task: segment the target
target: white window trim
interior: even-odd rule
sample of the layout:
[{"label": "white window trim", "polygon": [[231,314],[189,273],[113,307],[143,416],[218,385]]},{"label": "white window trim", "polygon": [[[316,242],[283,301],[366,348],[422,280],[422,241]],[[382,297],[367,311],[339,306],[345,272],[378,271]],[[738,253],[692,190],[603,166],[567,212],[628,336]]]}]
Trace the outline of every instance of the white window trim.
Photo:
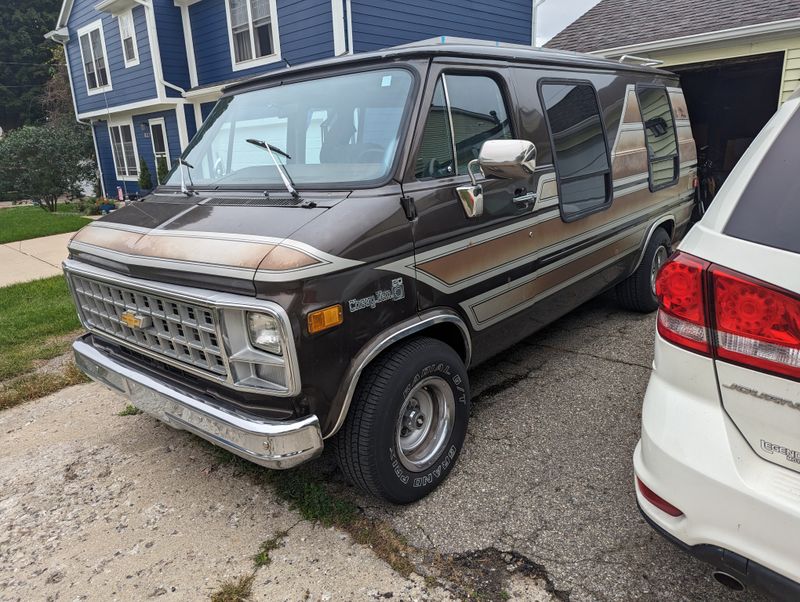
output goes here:
[{"label": "white window trim", "polygon": [[[162,116],[161,118],[148,119],[148,125],[151,141],[151,145],[155,162],[156,174],[156,178],[157,180],[158,160],[154,143],[153,128],[154,125],[161,125],[164,137],[165,151],[168,170],[171,166],[171,158],[167,133],[167,129],[165,120]],[[178,110],[182,110],[182,108]]]},{"label": "white window trim", "polygon": [[[87,95],[91,96],[107,92],[113,90],[109,56],[107,51],[103,26],[102,19],[99,19],[81,28],[77,32],[77,42],[81,57],[81,65],[87,91]],[[89,89],[88,78],[86,73],[85,60],[82,45],[80,41],[82,36],[88,34],[95,30],[99,30],[101,43],[105,61],[105,67],[108,79],[108,85],[104,86],[100,86],[93,89]]]},{"label": "white window trim", "polygon": [[[118,181],[125,181],[138,182],[139,177],[138,173],[141,168],[139,164],[139,155],[133,119],[108,121],[107,126],[109,135],[109,139],[112,152],[112,156],[114,163],[115,175]],[[117,170],[116,152],[114,146],[113,137],[110,129],[126,125],[130,126],[133,146],[134,158],[136,162],[137,175],[120,175]],[[123,163],[125,163],[125,159],[123,155]]]},{"label": "white window trim", "polygon": [[[136,33],[136,25],[133,13],[133,7],[117,16],[118,23],[120,34],[120,41],[124,63],[126,68],[132,67],[140,64],[138,45],[138,41]],[[124,40],[122,26],[122,18],[126,16],[130,19],[133,30],[133,38],[134,58],[128,61],[125,51]]]},{"label": "white window trim", "polygon": [[[227,28],[232,70],[238,71],[271,64],[278,62],[282,60],[280,42],[278,21],[277,4],[276,0],[269,0],[270,12],[270,23],[272,31],[273,49],[273,54],[237,63],[235,57],[234,41],[232,29],[232,23],[230,5],[230,0],[224,0],[226,10]],[[252,33],[252,21],[250,27]]]}]

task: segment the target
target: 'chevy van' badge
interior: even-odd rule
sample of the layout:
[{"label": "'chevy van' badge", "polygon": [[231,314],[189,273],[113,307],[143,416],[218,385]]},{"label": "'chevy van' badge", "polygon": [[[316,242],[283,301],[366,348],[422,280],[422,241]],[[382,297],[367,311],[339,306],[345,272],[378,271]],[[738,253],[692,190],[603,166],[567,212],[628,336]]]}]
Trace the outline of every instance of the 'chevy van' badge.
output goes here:
[{"label": "'chevy van' badge", "polygon": [[150,317],[140,315],[130,310],[127,310],[120,315],[120,321],[131,329],[141,329],[146,327]]},{"label": "'chevy van' badge", "polygon": [[403,278],[392,279],[391,290],[379,290],[367,297],[349,300],[348,305],[351,313],[367,308],[374,309],[377,304],[389,301],[399,301],[405,298]]}]

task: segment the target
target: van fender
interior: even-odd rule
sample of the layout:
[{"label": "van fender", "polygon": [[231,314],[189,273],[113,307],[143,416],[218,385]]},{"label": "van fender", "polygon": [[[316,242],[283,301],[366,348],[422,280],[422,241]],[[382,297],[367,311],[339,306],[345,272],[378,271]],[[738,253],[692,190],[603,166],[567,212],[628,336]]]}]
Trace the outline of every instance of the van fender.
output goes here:
[{"label": "van fender", "polygon": [[337,400],[342,400],[340,412],[333,429],[324,438],[329,438],[336,434],[342,426],[347,416],[354,394],[362,373],[377,356],[391,346],[402,340],[424,331],[430,327],[442,324],[450,324],[456,326],[460,332],[463,339],[465,353],[464,362],[468,368],[471,359],[472,351],[471,335],[465,321],[454,311],[443,307],[418,314],[410,318],[392,326],[378,334],[366,344],[351,362],[336,397]]},{"label": "van fender", "polygon": [[653,235],[657,229],[667,223],[671,222],[673,227],[673,237],[674,235],[674,229],[676,224],[676,220],[675,216],[671,214],[661,216],[655,220],[648,230],[647,234],[641,247],[636,263],[630,271],[632,275],[639,267],[644,257],[647,248]]}]

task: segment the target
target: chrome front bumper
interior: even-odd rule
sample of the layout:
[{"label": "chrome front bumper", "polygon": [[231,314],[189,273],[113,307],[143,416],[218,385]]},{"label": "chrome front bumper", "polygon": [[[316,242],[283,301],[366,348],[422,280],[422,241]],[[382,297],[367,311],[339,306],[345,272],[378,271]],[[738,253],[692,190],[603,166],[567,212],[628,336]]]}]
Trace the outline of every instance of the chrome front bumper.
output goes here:
[{"label": "chrome front bumper", "polygon": [[256,464],[275,469],[291,468],[320,454],[324,445],[318,419],[314,415],[291,422],[271,421],[221,408],[188,392],[177,389],[104,354],[86,342],[85,337],[72,344],[78,367],[91,378],[124,395],[138,408],[174,428],[189,431]]}]

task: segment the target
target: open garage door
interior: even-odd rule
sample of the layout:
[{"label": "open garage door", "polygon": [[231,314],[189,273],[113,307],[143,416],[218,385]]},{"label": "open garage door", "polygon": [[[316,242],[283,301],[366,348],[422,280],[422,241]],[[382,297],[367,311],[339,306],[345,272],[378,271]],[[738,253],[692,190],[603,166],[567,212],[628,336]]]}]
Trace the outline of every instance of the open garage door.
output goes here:
[{"label": "open garage door", "polygon": [[711,198],[749,146],[752,141],[778,108],[781,88],[784,52],[775,53],[667,68],[680,76],[690,115],[694,136],[698,149],[698,159],[700,175]]}]

